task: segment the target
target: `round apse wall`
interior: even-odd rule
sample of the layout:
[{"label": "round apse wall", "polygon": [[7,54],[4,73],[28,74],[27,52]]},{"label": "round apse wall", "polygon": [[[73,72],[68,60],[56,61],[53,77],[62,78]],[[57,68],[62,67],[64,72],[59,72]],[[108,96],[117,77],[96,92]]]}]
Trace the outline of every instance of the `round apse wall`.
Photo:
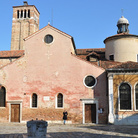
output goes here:
[{"label": "round apse wall", "polygon": [[91,75],[89,75],[85,77],[83,81],[85,86],[88,88],[92,88],[96,85],[97,81],[95,77]]}]

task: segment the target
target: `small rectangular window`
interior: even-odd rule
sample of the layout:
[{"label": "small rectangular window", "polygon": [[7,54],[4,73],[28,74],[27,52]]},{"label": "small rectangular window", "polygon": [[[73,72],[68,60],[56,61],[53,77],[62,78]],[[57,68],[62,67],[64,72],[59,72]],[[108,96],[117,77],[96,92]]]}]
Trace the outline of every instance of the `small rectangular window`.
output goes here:
[{"label": "small rectangular window", "polygon": [[114,61],[114,55],[110,55],[109,57],[109,61],[110,60]]}]

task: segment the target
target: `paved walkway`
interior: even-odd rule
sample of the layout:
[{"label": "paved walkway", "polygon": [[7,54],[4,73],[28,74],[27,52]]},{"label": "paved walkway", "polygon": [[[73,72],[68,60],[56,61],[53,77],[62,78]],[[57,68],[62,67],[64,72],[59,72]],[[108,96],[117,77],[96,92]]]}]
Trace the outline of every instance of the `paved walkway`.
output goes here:
[{"label": "paved walkway", "polygon": [[[77,125],[71,125],[53,124],[49,124],[47,130],[47,138],[134,138],[132,137],[138,138],[138,126],[123,126],[105,125],[91,125],[93,124],[85,125],[81,125],[83,124]],[[25,124],[5,123],[4,124],[0,123],[0,138],[27,138],[27,128]]]}]

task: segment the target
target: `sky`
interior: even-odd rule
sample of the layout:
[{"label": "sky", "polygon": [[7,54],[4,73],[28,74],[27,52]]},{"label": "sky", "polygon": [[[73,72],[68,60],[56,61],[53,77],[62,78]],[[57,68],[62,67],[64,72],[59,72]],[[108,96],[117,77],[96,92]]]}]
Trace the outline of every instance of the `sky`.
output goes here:
[{"label": "sky", "polygon": [[[130,24],[129,27],[130,34],[138,35],[138,0],[26,0],[29,5],[35,5],[40,13],[40,20],[39,29],[45,27],[49,21],[51,25],[64,32],[72,36],[74,40],[77,49],[94,48],[104,48],[105,46],[103,42],[107,37],[117,34],[117,22],[122,15],[127,18]],[[0,23],[0,51],[10,50],[11,41],[12,21],[13,10],[12,7],[15,6],[21,6],[25,0],[1,0],[0,7],[0,18],[1,16]]]}]

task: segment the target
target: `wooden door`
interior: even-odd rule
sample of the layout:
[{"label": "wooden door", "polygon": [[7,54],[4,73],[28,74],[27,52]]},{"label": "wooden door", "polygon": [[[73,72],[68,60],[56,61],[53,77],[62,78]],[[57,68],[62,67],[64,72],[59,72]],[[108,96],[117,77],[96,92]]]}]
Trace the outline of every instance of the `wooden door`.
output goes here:
[{"label": "wooden door", "polygon": [[85,104],[85,123],[96,123],[96,104]]},{"label": "wooden door", "polygon": [[11,104],[11,122],[20,122],[20,104]]},{"label": "wooden door", "polygon": [[92,123],[91,112],[91,104],[85,104],[85,123]]},{"label": "wooden door", "polygon": [[92,114],[92,123],[96,123],[96,104],[92,104],[91,106]]}]

